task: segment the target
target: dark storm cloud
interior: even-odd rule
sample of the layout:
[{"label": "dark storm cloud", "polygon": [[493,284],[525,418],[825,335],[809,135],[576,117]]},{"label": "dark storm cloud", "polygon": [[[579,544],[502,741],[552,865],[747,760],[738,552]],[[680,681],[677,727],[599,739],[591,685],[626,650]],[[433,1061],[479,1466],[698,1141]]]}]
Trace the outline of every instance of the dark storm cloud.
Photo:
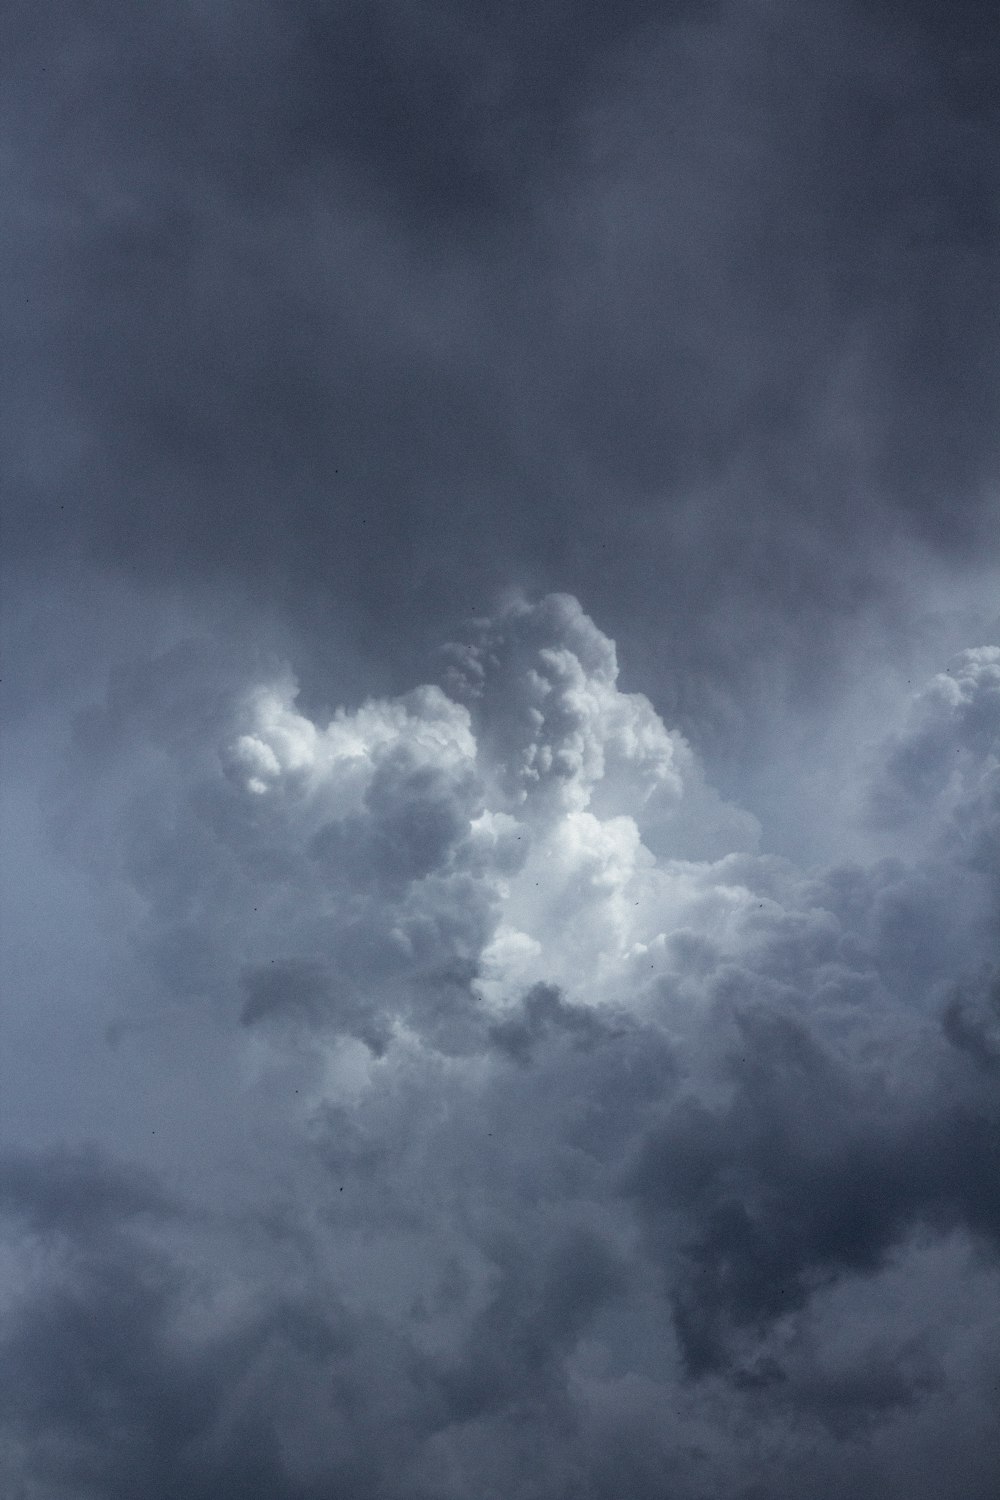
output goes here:
[{"label": "dark storm cloud", "polygon": [[947,1002],[943,1023],[947,1038],[979,1067],[989,1074],[1000,1073],[1000,972],[985,969],[973,982],[959,985]]},{"label": "dark storm cloud", "polygon": [[[28,1472],[52,1492],[126,1498],[140,1492],[154,1500],[182,1491],[197,1497],[319,1497],[334,1481],[358,1495],[373,1495],[399,1452],[387,1426],[378,1446],[363,1431],[379,1409],[378,1389],[365,1389],[363,1362],[355,1358],[359,1330],[339,1308],[303,1307],[277,1293],[234,1326],[213,1330],[211,1309],[199,1306],[185,1267],[146,1245],[126,1239],[77,1256],[71,1271],[22,1303],[0,1342],[5,1379],[0,1403],[13,1454],[21,1440],[31,1452]],[[290,1400],[313,1401],[332,1376],[344,1404],[355,1409],[353,1431],[340,1434],[338,1460],[328,1446],[323,1481],[309,1477],[309,1455],[290,1461],[277,1435]],[[387,1369],[384,1350],[378,1373],[383,1379]],[[11,1468],[9,1483],[18,1484],[18,1469]],[[343,1360],[345,1375],[334,1373]]]},{"label": "dark storm cloud", "polygon": [[593,1046],[604,1037],[607,1027],[591,1010],[567,1005],[557,989],[538,984],[524,997],[520,1014],[492,1025],[489,1034],[494,1044],[521,1065],[530,1062],[534,1050],[539,1044],[561,1032],[579,1046]]},{"label": "dark storm cloud", "polygon": [[161,1218],[168,1210],[168,1201],[153,1178],[133,1168],[116,1166],[104,1160],[92,1149],[63,1149],[40,1155],[8,1153],[0,1157],[0,1211],[23,1219],[33,1232],[43,1235],[84,1235],[149,1215]]},{"label": "dark storm cloud", "polygon": [[496,1278],[489,1300],[470,1327],[467,1352],[444,1382],[451,1399],[453,1420],[468,1420],[492,1409],[522,1409],[537,1421],[536,1402],[550,1403],[562,1394],[564,1360],[603,1303],[622,1289],[622,1269],[613,1253],[593,1235],[579,1229],[555,1240],[542,1257],[529,1256],[516,1240],[494,1247]]},{"label": "dark storm cloud", "polygon": [[[87,1],[9,7],[0,76],[5,196],[2,425],[9,703],[0,1184],[0,1489],[14,1500],[330,1500],[663,1500],[994,1499],[1000,1291],[997,937],[1000,908],[1000,648],[994,643],[1000,35],[986,4],[397,3]],[[609,629],[649,698],[624,691]]]},{"label": "dark storm cloud", "polygon": [[671,1224],[667,1253],[680,1337],[690,1369],[700,1375],[734,1357],[733,1329],[765,1327],[803,1306],[819,1285],[846,1273],[873,1272],[915,1227],[961,1223],[1000,1249],[997,1107],[952,1099],[941,1089],[924,1099],[895,1098],[837,1065],[802,1027],[780,1015],[746,1013],[737,1017],[743,1051],[733,1059],[733,1100],[722,1113],[693,1104],[681,1105],[645,1147],[635,1182],[642,1213],[653,1229],[672,1216],[691,1217],[697,1228],[681,1249],[688,1268],[676,1283],[677,1226]]},{"label": "dark storm cloud", "polygon": [[[251,602],[276,601],[303,623],[337,620],[344,638],[364,642],[389,677],[411,671],[412,648],[511,582],[575,588],[646,660],[670,631],[681,712],[719,720],[696,673],[708,664],[750,715],[763,684],[740,681],[738,642],[750,631],[759,661],[791,655],[802,689],[824,677],[814,635],[807,662],[784,617],[836,622],[895,593],[895,543],[910,536],[943,555],[969,556],[992,506],[997,364],[991,309],[997,276],[995,44],[985,8],[947,23],[920,10],[637,4],[520,7],[345,5],[186,6],[139,14],[127,6],[17,11],[5,67],[13,193],[6,282],[24,293],[10,311],[9,399],[19,545],[64,544],[146,580],[232,579]],[[827,667],[842,647],[825,631]]]}]

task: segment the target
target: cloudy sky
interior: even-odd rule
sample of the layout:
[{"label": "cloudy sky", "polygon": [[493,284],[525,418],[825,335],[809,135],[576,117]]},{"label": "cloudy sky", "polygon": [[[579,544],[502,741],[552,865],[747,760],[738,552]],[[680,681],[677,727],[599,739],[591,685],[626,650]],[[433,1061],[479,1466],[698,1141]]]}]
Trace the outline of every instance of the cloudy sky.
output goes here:
[{"label": "cloudy sky", "polygon": [[161,0],[10,0],[0,50],[3,566],[3,985],[0,1040],[0,1493],[15,1500],[990,1500],[1000,1488],[1000,37],[992,4],[891,0]]}]

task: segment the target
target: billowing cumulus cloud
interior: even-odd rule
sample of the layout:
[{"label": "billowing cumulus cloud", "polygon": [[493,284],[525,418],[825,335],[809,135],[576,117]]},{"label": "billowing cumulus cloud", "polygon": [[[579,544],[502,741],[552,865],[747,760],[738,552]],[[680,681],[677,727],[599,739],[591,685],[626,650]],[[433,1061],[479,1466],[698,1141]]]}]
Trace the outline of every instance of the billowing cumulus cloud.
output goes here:
[{"label": "billowing cumulus cloud", "polygon": [[173,0],[11,1],[0,51],[0,348],[0,720],[0,1495],[16,1500],[590,1500],[993,1499],[1000,1490],[1000,1104],[1000,559],[997,509],[1000,54],[994,4],[843,0],[493,0]]},{"label": "billowing cumulus cloud", "polygon": [[57,823],[63,849],[130,895],[115,949],[118,1027],[108,1059],[141,1054],[149,1026],[167,1027],[182,1055],[212,1041],[217,1065],[188,1073],[181,1110],[203,1094],[229,1117],[203,1136],[195,1164],[177,1137],[152,1158],[141,1142],[8,1150],[0,1166],[8,1251],[4,1463],[11,1493],[68,1495],[428,1496],[674,1494],[833,1495],[846,1472],[855,1494],[896,1493],[987,1497],[997,1469],[994,1413],[1000,1312],[1000,1110],[996,1088],[996,850],[990,832],[998,749],[996,648],[971,649],[915,695],[909,720],[887,730],[868,805],[895,827],[922,804],[924,836],[890,858],[806,869],[758,851],[755,822],[710,792],[692,750],[643,697],[620,689],[614,646],[570,596],[512,600],[438,654],[439,684],[311,717],[285,669],[239,686],[211,651],[178,650],[119,681],[80,721],[61,784],[86,766],[98,807],[63,804]]}]

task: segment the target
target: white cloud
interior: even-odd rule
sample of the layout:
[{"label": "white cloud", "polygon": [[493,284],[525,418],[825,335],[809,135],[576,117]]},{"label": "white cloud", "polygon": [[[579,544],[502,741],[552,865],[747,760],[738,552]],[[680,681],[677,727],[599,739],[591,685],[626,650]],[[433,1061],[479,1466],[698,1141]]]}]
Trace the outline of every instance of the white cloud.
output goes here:
[{"label": "white cloud", "polygon": [[[296,918],[281,910],[286,935],[311,925],[313,960],[323,953],[343,970],[360,961],[370,990],[428,960],[463,965],[467,985],[502,1007],[534,983],[558,984],[580,1004],[623,1003],[622,984],[643,988],[666,967],[666,930],[690,923],[713,932],[723,910],[750,898],[706,881],[704,868],[666,859],[673,822],[686,813],[677,851],[686,854],[700,811],[710,844],[729,827],[737,845],[753,832],[748,819],[710,793],[687,743],[669,732],[644,696],[619,691],[614,646],[567,596],[554,596],[533,607],[516,600],[496,620],[479,622],[466,645],[446,648],[445,684],[464,704],[429,686],[396,701],[371,702],[318,727],[297,711],[291,681],[251,693],[243,709],[245,727],[223,751],[226,769],[285,831],[285,855],[299,870]],[[324,931],[309,915],[324,912]]]}]

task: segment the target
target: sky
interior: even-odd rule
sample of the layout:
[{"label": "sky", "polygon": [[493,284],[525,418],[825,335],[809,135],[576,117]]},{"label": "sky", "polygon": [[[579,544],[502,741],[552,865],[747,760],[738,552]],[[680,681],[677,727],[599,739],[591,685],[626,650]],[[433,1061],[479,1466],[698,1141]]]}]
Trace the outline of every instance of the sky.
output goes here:
[{"label": "sky", "polygon": [[841,1500],[993,1500],[1000,1487],[1000,37],[991,4],[762,0],[493,0],[10,1],[0,51],[3,886],[0,919],[0,1494],[19,1500]]}]

